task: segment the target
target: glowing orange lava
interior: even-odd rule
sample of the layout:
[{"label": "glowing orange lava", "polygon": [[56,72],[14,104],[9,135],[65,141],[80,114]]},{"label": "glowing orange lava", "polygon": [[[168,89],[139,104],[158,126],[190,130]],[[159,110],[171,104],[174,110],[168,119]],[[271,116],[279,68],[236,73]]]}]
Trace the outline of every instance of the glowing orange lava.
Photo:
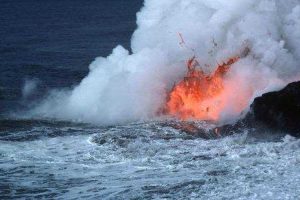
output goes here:
[{"label": "glowing orange lava", "polygon": [[188,71],[186,75],[182,81],[175,85],[169,94],[165,109],[166,114],[177,117],[183,120],[190,119],[205,120],[209,120],[216,121],[220,118],[220,114],[226,103],[222,100],[222,92],[224,89],[224,76],[229,69],[231,65],[238,61],[239,57],[231,58],[226,62],[218,66],[214,72],[210,75],[206,75],[201,69],[197,69],[199,65],[198,61],[194,58],[189,59],[187,63]]}]

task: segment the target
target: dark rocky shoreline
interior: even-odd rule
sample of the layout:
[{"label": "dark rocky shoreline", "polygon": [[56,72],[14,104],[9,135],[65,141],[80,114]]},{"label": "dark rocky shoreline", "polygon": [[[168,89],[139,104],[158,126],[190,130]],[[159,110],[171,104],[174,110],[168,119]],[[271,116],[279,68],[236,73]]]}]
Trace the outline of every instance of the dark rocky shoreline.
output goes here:
[{"label": "dark rocky shoreline", "polygon": [[300,137],[300,81],[298,82],[294,82],[289,84],[284,88],[282,90],[266,93],[259,97],[255,98],[254,102],[251,105],[250,111],[245,118],[239,121],[233,125],[226,125],[220,128],[220,130],[223,130],[223,136],[233,131],[236,131],[242,128],[250,128],[258,130],[264,130],[268,129],[274,132],[281,132],[296,137]]},{"label": "dark rocky shoreline", "polygon": [[196,137],[200,137],[204,139],[214,139],[242,132],[246,129],[254,134],[266,132],[266,131],[274,134],[281,133],[285,135],[288,134],[295,137],[300,137],[300,81],[288,84],[283,90],[266,93],[259,97],[257,97],[251,105],[250,112],[245,117],[234,124],[230,124],[216,127],[206,128],[199,126],[194,122],[178,122],[167,124],[175,129],[179,129],[188,134]]},{"label": "dark rocky shoreline", "polygon": [[253,118],[256,123],[261,123],[272,129],[288,132],[291,136],[300,137],[300,81],[298,82],[294,82],[289,84],[283,89],[279,91],[267,93],[262,95],[261,97],[257,97],[254,101],[251,107]]}]

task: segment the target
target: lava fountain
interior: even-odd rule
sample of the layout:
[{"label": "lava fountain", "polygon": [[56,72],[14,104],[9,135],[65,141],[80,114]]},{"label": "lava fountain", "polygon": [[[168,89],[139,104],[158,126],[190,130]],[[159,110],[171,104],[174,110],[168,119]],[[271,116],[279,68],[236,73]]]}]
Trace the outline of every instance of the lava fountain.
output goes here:
[{"label": "lava fountain", "polygon": [[[224,86],[224,78],[230,67],[241,58],[237,56],[229,59],[229,60],[223,63],[218,65],[213,73],[209,74],[205,74],[203,70],[201,70],[199,62],[194,57],[188,60],[187,65],[187,73],[183,80],[176,84],[169,93],[164,110],[164,112],[168,115],[176,117],[182,120],[193,119],[200,120],[217,121],[220,119],[220,115],[222,111],[226,105],[226,101],[224,95],[228,94],[228,90]],[[237,110],[242,110],[247,104],[246,102],[242,107]]]}]

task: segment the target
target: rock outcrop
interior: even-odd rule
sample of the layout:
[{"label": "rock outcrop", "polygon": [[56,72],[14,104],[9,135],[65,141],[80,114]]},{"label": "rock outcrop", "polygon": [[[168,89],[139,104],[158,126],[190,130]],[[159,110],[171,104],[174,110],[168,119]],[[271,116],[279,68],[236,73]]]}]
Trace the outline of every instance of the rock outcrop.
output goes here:
[{"label": "rock outcrop", "polygon": [[261,134],[266,131],[276,134],[280,133],[285,134],[289,134],[296,137],[300,137],[300,80],[299,82],[295,82],[288,85],[283,89],[279,91],[267,93],[255,99],[251,106],[251,110],[244,119],[239,120],[237,123],[225,125],[217,127],[213,125],[210,126],[210,123],[202,122],[199,124],[192,121],[170,121],[163,125],[166,125],[182,131],[189,135],[206,139],[214,139],[242,132],[243,130],[247,130],[254,134]]},{"label": "rock outcrop", "polygon": [[296,137],[300,137],[300,80],[299,82],[295,82],[288,85],[282,90],[275,92],[266,93],[260,97],[256,98],[251,106],[255,122],[262,123],[269,127],[277,130],[284,131]]}]

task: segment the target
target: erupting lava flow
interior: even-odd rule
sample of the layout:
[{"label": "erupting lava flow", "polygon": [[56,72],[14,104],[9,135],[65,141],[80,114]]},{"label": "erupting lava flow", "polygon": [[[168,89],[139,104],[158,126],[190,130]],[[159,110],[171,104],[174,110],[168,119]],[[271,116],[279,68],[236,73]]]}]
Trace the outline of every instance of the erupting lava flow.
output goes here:
[{"label": "erupting lava flow", "polygon": [[222,101],[222,93],[224,89],[224,76],[227,72],[232,64],[233,64],[239,60],[239,57],[235,57],[230,59],[226,62],[218,66],[214,72],[210,75],[206,75],[201,69],[197,69],[199,65],[198,61],[194,58],[189,59],[187,63],[188,70],[187,74],[184,79],[175,85],[169,94],[165,109],[166,114],[177,117],[183,120],[189,119],[206,120],[218,121],[221,112],[225,105],[224,101]]}]

